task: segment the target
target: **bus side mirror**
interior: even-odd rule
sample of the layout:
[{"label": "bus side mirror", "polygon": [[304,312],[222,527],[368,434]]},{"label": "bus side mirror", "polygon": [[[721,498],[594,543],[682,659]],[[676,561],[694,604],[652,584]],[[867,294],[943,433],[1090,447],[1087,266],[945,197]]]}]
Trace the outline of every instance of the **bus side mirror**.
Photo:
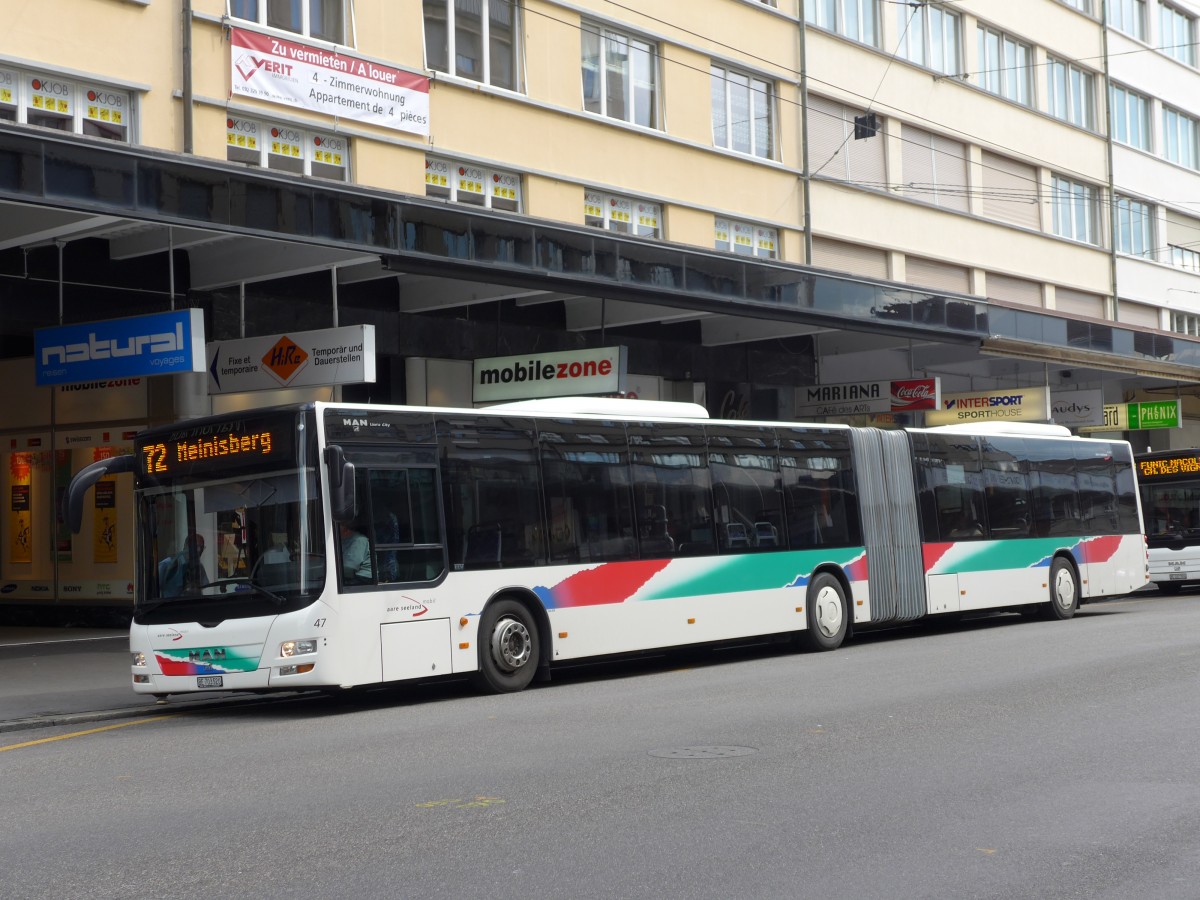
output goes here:
[{"label": "bus side mirror", "polygon": [[62,514],[72,533],[77,535],[81,529],[83,513],[83,500],[86,492],[105,476],[133,472],[137,469],[137,458],[131,454],[123,454],[95,462],[80,470],[72,479],[63,497],[63,505]]},{"label": "bus side mirror", "polygon": [[326,448],[326,463],[329,473],[331,514],[335,522],[352,521],[356,515],[355,498],[355,468],[353,463],[346,461],[341,446],[331,445]]}]

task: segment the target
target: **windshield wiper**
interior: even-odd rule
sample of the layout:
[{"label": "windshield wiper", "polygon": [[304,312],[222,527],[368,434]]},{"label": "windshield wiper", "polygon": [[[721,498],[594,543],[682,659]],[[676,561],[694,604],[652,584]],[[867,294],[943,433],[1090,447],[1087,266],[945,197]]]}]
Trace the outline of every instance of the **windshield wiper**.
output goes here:
[{"label": "windshield wiper", "polygon": [[[250,590],[235,590],[233,594],[253,592],[266,597],[280,607],[287,603],[286,598],[244,577],[232,578],[218,579],[203,586],[207,588],[232,584],[244,586]],[[215,595],[201,594],[202,597],[213,596],[228,597],[229,592],[223,591]]]}]

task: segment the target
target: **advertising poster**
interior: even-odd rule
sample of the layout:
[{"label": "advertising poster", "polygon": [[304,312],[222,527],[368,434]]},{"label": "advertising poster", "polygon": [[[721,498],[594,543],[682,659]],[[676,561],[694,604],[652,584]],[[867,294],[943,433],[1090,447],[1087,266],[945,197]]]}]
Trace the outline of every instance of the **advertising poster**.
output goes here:
[{"label": "advertising poster", "polygon": [[429,78],[366,59],[261,33],[231,28],[231,93],[424,136],[429,136]]},{"label": "advertising poster", "polygon": [[71,450],[54,450],[54,466],[53,481],[54,487],[55,543],[58,561],[69,562],[72,558],[72,534],[62,512],[63,501],[73,474]]},{"label": "advertising poster", "polygon": [[96,482],[94,489],[93,563],[115,563],[119,560],[117,521],[116,480],[106,479]]},{"label": "advertising poster", "polygon": [[32,455],[27,453],[13,453],[10,457],[11,494],[10,503],[10,531],[11,537],[10,558],[13,563],[32,563],[31,494]]}]

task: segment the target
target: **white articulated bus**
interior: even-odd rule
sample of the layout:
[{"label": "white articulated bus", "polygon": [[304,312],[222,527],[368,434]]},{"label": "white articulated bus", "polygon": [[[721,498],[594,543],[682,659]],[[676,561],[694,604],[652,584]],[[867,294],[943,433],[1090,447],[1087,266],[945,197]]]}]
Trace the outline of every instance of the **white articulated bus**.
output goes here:
[{"label": "white articulated bus", "polygon": [[1133,591],[1148,579],[1132,454],[1125,442],[1079,439],[1051,426],[887,431],[843,426],[712,420],[695,405],[575,399],[526,402],[480,410],[312,404],[189,421],[139,434],[133,455],[94,463],[75,476],[66,498],[68,519],[78,531],[89,486],[116,471],[134,471],[139,575],[131,634],[133,688],[156,696],[190,691],[334,688],[469,674],[484,690],[519,691],[558,662],[760,637],[787,637],[810,649],[836,649],[853,629],[906,623],[930,615],[1013,608],[1061,619],[1071,618],[1081,601]]}]

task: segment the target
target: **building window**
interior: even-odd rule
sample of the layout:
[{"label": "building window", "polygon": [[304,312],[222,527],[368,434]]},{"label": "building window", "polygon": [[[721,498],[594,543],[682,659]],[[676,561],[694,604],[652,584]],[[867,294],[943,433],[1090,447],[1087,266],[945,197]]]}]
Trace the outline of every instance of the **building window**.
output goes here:
[{"label": "building window", "polygon": [[303,129],[293,125],[264,122],[246,118],[228,117],[227,122],[227,160],[270,169],[343,181],[347,181],[349,161],[348,139],[341,135]]},{"label": "building window", "polygon": [[1139,40],[1145,40],[1145,0],[1108,0],[1106,7],[1108,22],[1111,26]]},{"label": "building window", "polygon": [[1195,44],[1195,19],[1181,11],[1166,4],[1160,4],[1160,15],[1159,45],[1164,53],[1190,66],[1196,66]]},{"label": "building window", "polygon": [[86,135],[129,143],[133,97],[130,92],[87,81],[79,81],[0,67],[0,121],[40,126],[70,133]]},{"label": "building window", "polygon": [[1092,13],[1092,0],[1060,0],[1066,5],[1077,10],[1089,15]]},{"label": "building window", "polygon": [[717,218],[715,222],[715,249],[742,255],[773,259],[778,259],[779,238],[777,230],[746,222]]},{"label": "building window", "polygon": [[1200,252],[1195,250],[1179,246],[1170,245],[1171,260],[1171,264],[1176,267],[1200,273]]},{"label": "building window", "polygon": [[1116,226],[1116,242],[1118,252],[1141,257],[1152,258],[1154,249],[1153,230],[1153,214],[1150,205],[1124,197],[1118,197],[1115,206]]},{"label": "building window", "polygon": [[659,127],[657,85],[657,51],[652,43],[593,24],[584,24],[582,28],[582,72],[584,107],[588,112],[651,128]]},{"label": "building window", "polygon": [[1048,64],[1049,95],[1048,100],[1048,112],[1054,116],[1082,128],[1093,129],[1095,122],[1094,79],[1092,74],[1074,65],[1050,58]]},{"label": "building window", "polygon": [[516,26],[518,6],[514,0],[479,0],[466,4],[458,0],[424,0],[424,15],[426,62],[428,68],[509,90],[518,90],[517,37],[519,31]]},{"label": "building window", "polygon": [[487,168],[479,165],[439,158],[427,157],[425,183],[427,196],[447,199],[453,202],[470,204],[490,208],[520,212],[522,200],[520,176],[514,173]]},{"label": "building window", "polygon": [[910,8],[905,5],[897,6],[898,29],[901,33],[898,53],[903,57],[915,63],[946,74],[953,74],[960,71],[961,18],[958,14],[933,5],[919,4]]},{"label": "building window", "polygon": [[1150,121],[1149,117],[1150,103],[1149,99],[1126,88],[1113,84],[1111,88],[1112,124],[1112,136],[1115,141],[1146,151],[1150,151]]},{"label": "building window", "polygon": [[1197,152],[1197,120],[1177,110],[1163,106],[1163,155],[1168,160],[1193,169],[1200,168],[1200,159]]},{"label": "building window", "polygon": [[661,207],[657,204],[631,198],[587,190],[585,194],[585,224],[616,232],[656,238],[661,237]]},{"label": "building window", "polygon": [[805,20],[817,26],[837,33],[856,41],[874,46],[879,46],[878,0],[805,0],[804,7]]},{"label": "building window", "polygon": [[1098,244],[1097,219],[1097,190],[1092,186],[1072,181],[1055,175],[1052,179],[1051,199],[1053,214],[1052,228],[1054,234],[1089,244]]},{"label": "building window", "polygon": [[1026,106],[1032,105],[1032,65],[1033,54],[1031,46],[990,28],[980,25],[977,32],[979,69],[978,83],[985,90]]},{"label": "building window", "polygon": [[744,73],[715,66],[711,67],[711,94],[714,146],[769,159],[774,157],[774,93],[772,84]]},{"label": "building window", "polygon": [[1171,327],[1174,332],[1192,336],[1200,336],[1200,316],[1192,314],[1180,313],[1172,313],[1171,318]]},{"label": "building window", "polygon": [[346,7],[352,5],[352,0],[249,0],[230,0],[230,13],[231,17],[317,39],[340,44],[345,43]]}]

